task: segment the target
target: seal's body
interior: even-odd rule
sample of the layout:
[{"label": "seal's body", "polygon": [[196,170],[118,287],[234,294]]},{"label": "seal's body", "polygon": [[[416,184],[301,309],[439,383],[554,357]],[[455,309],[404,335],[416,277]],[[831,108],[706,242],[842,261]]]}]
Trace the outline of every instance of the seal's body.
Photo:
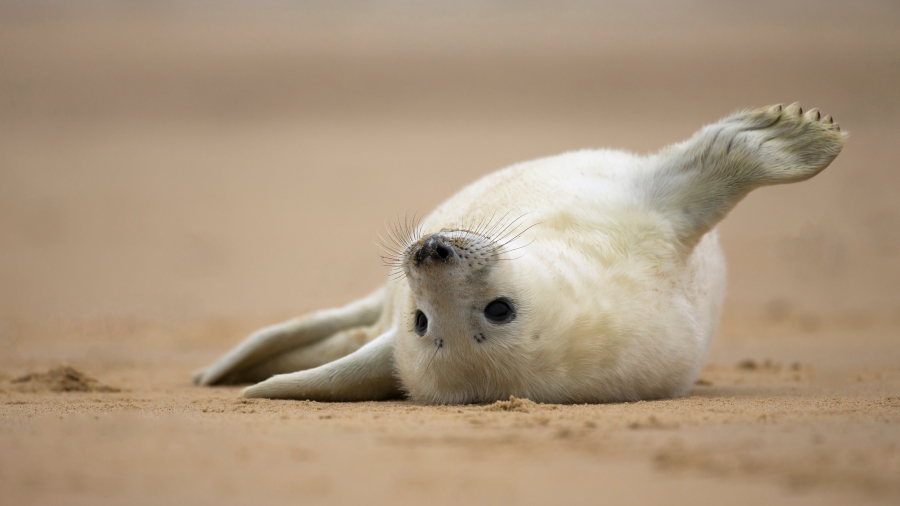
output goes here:
[{"label": "seal's body", "polygon": [[704,128],[691,139],[646,158],[618,151],[581,151],[519,164],[486,176],[456,194],[415,227],[405,227],[395,237],[388,262],[397,269],[385,288],[344,308],[326,311],[260,330],[211,367],[194,375],[200,385],[266,380],[245,390],[245,396],[323,400],[375,400],[407,394],[414,400],[432,403],[489,402],[514,395],[540,402],[603,402],[659,398],[685,394],[695,381],[717,327],[725,290],[725,264],[714,227],[743,196],[759,186],[802,181],[824,169],[839,153],[846,136],[832,120],[792,104],[739,113]]}]

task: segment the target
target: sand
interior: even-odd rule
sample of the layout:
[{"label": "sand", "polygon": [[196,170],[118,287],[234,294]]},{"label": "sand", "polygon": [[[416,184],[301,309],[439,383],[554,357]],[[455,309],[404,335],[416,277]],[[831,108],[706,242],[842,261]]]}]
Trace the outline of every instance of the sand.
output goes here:
[{"label": "sand", "polygon": [[[634,3],[472,4],[424,8],[405,3],[213,4],[11,3],[0,3],[0,504],[423,504],[897,504],[900,500],[900,175],[900,94],[900,9],[893,3],[755,3],[748,5]],[[315,309],[342,304],[377,287],[388,274],[378,259],[377,232],[406,213],[428,211],[467,182],[510,163],[585,147],[615,147],[648,153],[736,109],[795,100],[833,115],[852,136],[840,158],[810,182],[756,191],[735,209],[720,228],[730,267],[729,293],[722,325],[696,388],[685,398],[621,404],[562,406],[512,399],[485,406],[420,406],[407,401],[340,404],[239,399],[237,388],[194,388],[189,372],[211,362],[255,328]]]}]

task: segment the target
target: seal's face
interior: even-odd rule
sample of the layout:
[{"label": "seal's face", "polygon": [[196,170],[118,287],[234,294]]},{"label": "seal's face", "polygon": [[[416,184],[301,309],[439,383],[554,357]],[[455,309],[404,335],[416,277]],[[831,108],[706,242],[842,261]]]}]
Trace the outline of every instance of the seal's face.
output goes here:
[{"label": "seal's face", "polygon": [[396,359],[402,376],[413,381],[404,381],[415,398],[427,398],[437,402],[476,402],[483,398],[496,398],[495,391],[508,389],[509,349],[515,347],[527,317],[528,302],[513,282],[511,262],[505,261],[503,248],[487,237],[465,230],[445,230],[419,239],[405,250],[402,260],[402,268],[408,281],[411,296],[402,310],[406,312]]}]

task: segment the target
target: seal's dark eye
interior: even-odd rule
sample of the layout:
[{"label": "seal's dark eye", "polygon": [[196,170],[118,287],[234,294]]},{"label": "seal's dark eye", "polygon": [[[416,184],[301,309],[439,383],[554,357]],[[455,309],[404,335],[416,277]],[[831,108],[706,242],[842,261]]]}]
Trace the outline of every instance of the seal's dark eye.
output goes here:
[{"label": "seal's dark eye", "polygon": [[427,329],[428,324],[428,320],[425,314],[421,310],[417,310],[415,316],[414,330],[420,336],[424,335]]},{"label": "seal's dark eye", "polygon": [[485,317],[491,322],[496,323],[506,323],[513,320],[516,314],[510,302],[501,298],[491,302],[485,307],[484,312]]}]

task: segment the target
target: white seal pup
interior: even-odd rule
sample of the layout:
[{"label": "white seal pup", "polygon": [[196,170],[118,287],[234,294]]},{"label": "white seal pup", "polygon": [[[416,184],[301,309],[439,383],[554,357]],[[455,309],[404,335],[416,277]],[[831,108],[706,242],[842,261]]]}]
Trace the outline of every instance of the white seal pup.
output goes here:
[{"label": "white seal pup", "polygon": [[718,324],[725,288],[725,263],[714,226],[750,191],[761,186],[804,181],[824,169],[841,151],[846,135],[832,119],[791,104],[741,112],[703,128],[690,139],[647,157],[609,150],[580,151],[518,164],[487,176],[461,190],[424,219],[415,230],[402,230],[389,260],[396,269],[384,289],[342,308],[323,311],[259,330],[214,364],[193,376],[200,385],[262,381],[242,392],[247,397],[347,401],[378,400],[404,395],[423,403],[479,403],[516,396],[546,403],[591,403],[662,398],[686,394],[695,382]]}]

